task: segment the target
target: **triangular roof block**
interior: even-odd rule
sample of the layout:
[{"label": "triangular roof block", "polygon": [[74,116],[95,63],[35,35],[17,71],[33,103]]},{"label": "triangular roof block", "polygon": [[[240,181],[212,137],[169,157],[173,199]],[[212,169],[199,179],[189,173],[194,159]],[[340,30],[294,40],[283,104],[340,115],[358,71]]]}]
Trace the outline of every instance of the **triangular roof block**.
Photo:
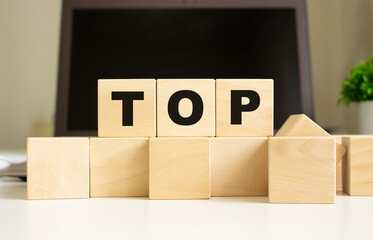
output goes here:
[{"label": "triangular roof block", "polygon": [[[310,118],[303,114],[299,114],[295,115],[291,115],[285,122],[279,130],[275,136],[278,137],[287,137],[291,136],[296,137],[331,137],[329,133],[328,133],[322,128],[313,121]],[[341,142],[336,139],[336,157],[337,165],[343,157],[347,150],[341,143]]]}]

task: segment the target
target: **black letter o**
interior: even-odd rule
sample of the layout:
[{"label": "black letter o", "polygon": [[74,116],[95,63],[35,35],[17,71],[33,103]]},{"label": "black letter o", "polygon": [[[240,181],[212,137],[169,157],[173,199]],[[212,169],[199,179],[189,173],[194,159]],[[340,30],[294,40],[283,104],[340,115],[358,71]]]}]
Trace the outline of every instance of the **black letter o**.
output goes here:
[{"label": "black letter o", "polygon": [[[175,92],[170,98],[168,104],[168,112],[171,119],[174,123],[181,125],[192,125],[198,122],[201,118],[203,114],[203,102],[201,97],[196,92],[189,90],[180,90],[182,91]],[[180,115],[178,105],[179,107],[179,103],[183,98],[187,98],[190,99],[193,105],[193,109],[191,115],[188,117],[184,118],[184,117]]]}]

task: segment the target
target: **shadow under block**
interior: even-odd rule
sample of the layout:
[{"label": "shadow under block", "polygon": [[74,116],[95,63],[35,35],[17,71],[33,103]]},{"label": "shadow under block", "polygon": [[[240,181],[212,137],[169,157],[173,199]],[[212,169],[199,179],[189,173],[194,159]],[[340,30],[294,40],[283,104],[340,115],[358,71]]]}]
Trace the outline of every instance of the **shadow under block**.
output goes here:
[{"label": "shadow under block", "polygon": [[151,138],[149,144],[149,199],[208,199],[211,195],[211,188],[210,181],[211,177],[210,160],[210,140],[207,138]]},{"label": "shadow under block", "polygon": [[202,137],[215,136],[215,79],[157,79],[157,136],[164,137],[177,136],[175,137],[183,136]]},{"label": "shadow under block", "polygon": [[[252,137],[266,137],[273,136],[273,80],[269,79],[262,79],[258,80],[254,79],[216,79],[216,137],[237,137],[241,136]],[[255,95],[259,97],[260,101],[256,101]]]},{"label": "shadow under block", "polygon": [[335,181],[335,171],[336,167],[335,160],[335,138],[288,137],[276,137],[269,139],[269,203],[335,203],[336,188]]},{"label": "shadow under block", "polygon": [[[304,114],[297,114],[295,115],[291,115],[285,122],[276,134],[275,137],[332,137],[326,131],[319,126],[313,121]],[[347,150],[337,138],[336,140],[336,162],[337,164],[341,161]]]},{"label": "shadow under block", "polygon": [[352,196],[373,196],[373,136],[353,136],[349,137],[343,137],[343,143],[348,149],[347,157],[344,157],[343,162],[343,190],[348,194]]},{"label": "shadow under block", "polygon": [[55,199],[78,198],[89,198],[89,138],[28,138],[27,143],[27,193],[28,199]]},{"label": "shadow under block", "polygon": [[225,138],[211,138],[211,194],[213,197],[236,196],[259,196],[268,194],[268,138],[262,137],[253,137],[233,138],[227,137]]},{"label": "shadow under block", "polygon": [[133,197],[148,196],[149,188],[149,138],[90,138],[90,197]]},{"label": "shadow under block", "polygon": [[[100,79],[98,82],[98,137],[154,137],[156,134],[156,102],[155,79]],[[131,102],[130,102],[121,99],[131,99],[135,99]]]}]

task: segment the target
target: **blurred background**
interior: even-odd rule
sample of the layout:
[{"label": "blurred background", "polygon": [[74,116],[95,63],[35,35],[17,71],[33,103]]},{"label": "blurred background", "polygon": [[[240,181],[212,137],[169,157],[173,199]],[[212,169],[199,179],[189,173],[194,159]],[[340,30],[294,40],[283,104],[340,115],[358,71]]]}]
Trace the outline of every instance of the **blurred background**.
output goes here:
[{"label": "blurred background", "polygon": [[[30,136],[45,136],[53,134],[53,124],[55,112],[56,99],[61,9],[61,0],[0,0],[0,148],[14,149],[26,147],[26,138]],[[373,33],[371,26],[373,22],[373,0],[308,0],[307,5],[309,36],[313,85],[315,121],[323,127],[330,127],[334,129],[336,134],[349,133],[357,133],[356,106],[352,103],[349,108],[343,105],[337,106],[342,83],[350,70],[362,60],[368,60],[373,53]]]}]

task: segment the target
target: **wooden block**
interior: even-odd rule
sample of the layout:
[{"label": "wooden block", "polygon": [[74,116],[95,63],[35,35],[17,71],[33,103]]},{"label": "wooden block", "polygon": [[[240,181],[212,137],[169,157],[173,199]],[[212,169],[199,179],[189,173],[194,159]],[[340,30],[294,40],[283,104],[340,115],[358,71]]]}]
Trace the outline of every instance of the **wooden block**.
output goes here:
[{"label": "wooden block", "polygon": [[237,138],[226,137],[224,138],[211,138],[211,194],[216,197],[227,196],[243,196],[268,195],[268,138],[262,137],[245,137]]},{"label": "wooden block", "polygon": [[149,182],[149,138],[90,138],[90,197],[127,197],[148,196]]},{"label": "wooden block", "polygon": [[[331,137],[328,133],[309,118],[303,114],[298,114],[296,115],[291,115],[285,122],[276,134],[275,137]],[[346,149],[341,142],[337,140],[336,145],[336,163],[338,164],[346,153]]]},{"label": "wooden block", "polygon": [[215,81],[212,79],[157,79],[157,136],[169,137],[170,136],[215,136]]},{"label": "wooden block", "polygon": [[[337,163],[336,168],[336,190],[342,190],[342,168],[343,160],[341,160]],[[347,149],[342,143],[342,136],[331,136],[334,137],[336,139],[336,143],[341,143],[343,147],[347,150]],[[347,156],[347,154],[346,154],[343,156]]]},{"label": "wooden block", "polygon": [[89,138],[28,138],[27,143],[27,189],[28,199],[54,199],[77,198],[89,198]]},{"label": "wooden block", "polygon": [[336,165],[336,190],[343,190],[342,181],[342,165],[343,159],[342,161],[338,161],[340,162]]},{"label": "wooden block", "polygon": [[211,197],[210,172],[210,140],[207,138],[151,138],[149,145],[149,199],[207,199]]},{"label": "wooden block", "polygon": [[274,203],[334,203],[336,191],[335,178],[335,170],[336,166],[335,155],[335,138],[289,137],[275,137],[269,139],[269,202]]},{"label": "wooden block", "polygon": [[343,137],[343,144],[347,146],[348,151],[347,156],[343,160],[343,190],[348,194],[352,196],[373,196],[373,136],[352,136],[348,137]]},{"label": "wooden block", "polygon": [[273,136],[273,80],[269,79],[263,79],[259,80],[251,79],[216,79],[216,136],[219,137],[232,136],[230,137],[241,136],[264,137]]},{"label": "wooden block", "polygon": [[155,111],[156,107],[155,84],[155,79],[116,79],[110,80],[102,79],[98,81],[98,137],[154,137],[156,134],[156,118]]}]

